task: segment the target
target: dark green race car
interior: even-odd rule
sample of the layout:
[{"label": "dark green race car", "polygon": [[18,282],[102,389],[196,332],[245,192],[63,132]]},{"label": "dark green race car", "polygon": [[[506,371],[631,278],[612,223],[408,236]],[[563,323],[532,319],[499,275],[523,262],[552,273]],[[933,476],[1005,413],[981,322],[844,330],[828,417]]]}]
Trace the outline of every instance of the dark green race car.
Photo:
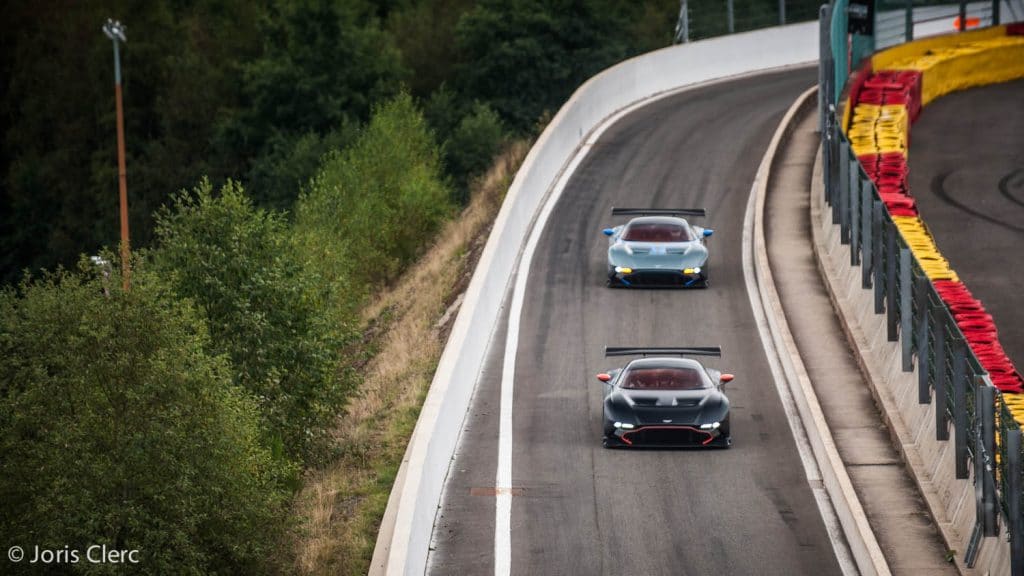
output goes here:
[{"label": "dark green race car", "polygon": [[709,286],[708,255],[705,239],[713,234],[713,230],[690,224],[683,216],[704,217],[707,213],[702,209],[646,209],[612,208],[612,216],[637,215],[625,225],[604,229],[603,233],[609,237],[607,268],[608,285],[614,287],[650,286],[655,287],[705,287]]},{"label": "dark green race car", "polygon": [[597,378],[604,384],[603,417],[603,445],[608,448],[645,446],[690,447],[710,446],[728,448],[731,444],[730,417],[730,403],[724,392],[724,385],[734,379],[733,375],[720,372],[686,356],[722,356],[719,347],[654,348],[632,348],[608,347],[605,356],[642,356],[629,362],[622,368],[599,374]]}]

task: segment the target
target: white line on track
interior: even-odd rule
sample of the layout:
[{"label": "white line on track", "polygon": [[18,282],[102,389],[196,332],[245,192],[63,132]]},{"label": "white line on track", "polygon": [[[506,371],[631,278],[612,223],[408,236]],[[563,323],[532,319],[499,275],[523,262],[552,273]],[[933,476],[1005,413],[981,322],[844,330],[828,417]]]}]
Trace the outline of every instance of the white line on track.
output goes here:
[{"label": "white line on track", "polygon": [[511,303],[503,365],[500,400],[498,455],[496,481],[495,563],[495,576],[509,576],[511,572],[511,527],[513,423],[512,414],[515,365],[518,347],[519,327],[528,277],[536,247],[545,225],[569,179],[590,150],[593,141],[605,130],[603,126],[579,149],[570,163],[561,174],[532,227],[531,232],[519,263]]}]

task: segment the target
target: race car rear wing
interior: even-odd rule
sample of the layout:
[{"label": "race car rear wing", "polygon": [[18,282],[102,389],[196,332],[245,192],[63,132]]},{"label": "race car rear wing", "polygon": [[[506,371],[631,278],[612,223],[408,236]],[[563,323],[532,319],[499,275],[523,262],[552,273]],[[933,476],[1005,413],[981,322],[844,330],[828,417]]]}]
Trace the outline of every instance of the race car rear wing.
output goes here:
[{"label": "race car rear wing", "polygon": [[605,356],[617,356],[638,355],[642,356],[657,355],[700,356],[708,356],[721,357],[721,348],[717,346],[711,347],[605,347]]},{"label": "race car rear wing", "polygon": [[612,207],[612,216],[625,216],[629,215],[634,216],[683,216],[706,217],[706,209],[684,209],[662,208],[616,208]]}]

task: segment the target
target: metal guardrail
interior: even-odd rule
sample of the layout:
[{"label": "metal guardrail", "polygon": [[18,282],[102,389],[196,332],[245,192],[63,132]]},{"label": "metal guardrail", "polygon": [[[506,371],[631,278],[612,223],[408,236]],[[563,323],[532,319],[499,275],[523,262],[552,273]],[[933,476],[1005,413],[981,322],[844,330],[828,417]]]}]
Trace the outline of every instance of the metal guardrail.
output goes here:
[{"label": "metal guardrail", "polygon": [[[995,388],[950,312],[884,206],[877,189],[850,148],[850,143],[840,128],[835,104],[845,81],[845,67],[840,81],[831,36],[835,32],[833,10],[846,4],[842,1],[820,8],[820,118],[825,202],[831,207],[832,223],[840,225],[840,241],[850,247],[850,264],[862,266],[862,288],[874,290],[874,313],[886,315],[888,340],[901,342],[902,370],[912,373],[916,358],[918,373],[918,400],[920,404],[936,403],[935,424],[937,441],[954,441],[956,479],[974,478],[977,519],[970,549],[965,552],[965,563],[972,568],[981,536],[998,536],[997,515],[1001,515],[1010,538],[1012,574],[1024,574],[1024,534],[1021,429],[1008,408],[1001,392]],[[840,45],[846,46],[844,28]]]},{"label": "metal guardrail", "polygon": [[971,28],[985,27],[1001,23],[1000,0],[979,0],[971,2],[959,2],[924,0],[876,0],[874,26],[875,48],[881,49],[913,40],[915,36],[915,26],[923,24],[944,21],[950,24],[949,32],[954,31],[953,24],[955,20],[961,31]]},{"label": "metal guardrail", "polygon": [[[911,41],[923,30],[930,35],[944,29],[939,23],[948,22],[950,27],[945,32],[954,32],[954,24],[962,31],[1016,21],[1024,18],[1024,0],[833,0],[821,9],[828,8],[828,18],[819,15],[824,34],[826,25],[832,47],[829,57],[831,62],[833,90],[831,103],[837,104],[851,70],[863,58],[878,50]],[[850,33],[851,14],[865,11],[871,15],[871,31],[869,35]]]}]

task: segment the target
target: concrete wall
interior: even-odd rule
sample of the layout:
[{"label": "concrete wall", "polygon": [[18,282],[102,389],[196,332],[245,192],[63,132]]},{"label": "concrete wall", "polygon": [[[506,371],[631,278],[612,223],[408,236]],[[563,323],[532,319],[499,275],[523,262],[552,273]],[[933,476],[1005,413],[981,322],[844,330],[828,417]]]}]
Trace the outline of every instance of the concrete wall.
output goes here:
[{"label": "concrete wall", "polygon": [[675,89],[724,78],[816,61],[818,57],[818,23],[812,22],[728,36],[660,50],[623,62],[595,76],[575,92],[536,142],[512,183],[474,274],[430,388],[396,482],[378,538],[371,573],[423,574],[432,528],[448,470],[490,340],[500,314],[502,300],[515,269],[523,243],[544,197],[587,135],[620,109]]}]

